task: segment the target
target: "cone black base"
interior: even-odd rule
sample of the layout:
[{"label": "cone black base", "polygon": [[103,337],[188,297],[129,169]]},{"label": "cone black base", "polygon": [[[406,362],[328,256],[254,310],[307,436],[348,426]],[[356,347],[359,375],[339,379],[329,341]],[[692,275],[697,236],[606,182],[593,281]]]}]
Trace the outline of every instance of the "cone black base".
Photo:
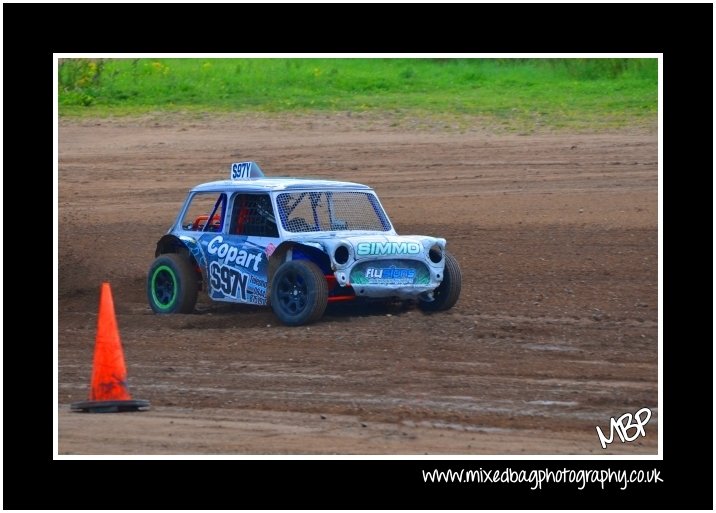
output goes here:
[{"label": "cone black base", "polygon": [[71,411],[75,412],[96,413],[113,413],[120,412],[143,411],[149,409],[150,405],[149,401],[145,400],[112,400],[108,401],[87,401],[71,403]]}]

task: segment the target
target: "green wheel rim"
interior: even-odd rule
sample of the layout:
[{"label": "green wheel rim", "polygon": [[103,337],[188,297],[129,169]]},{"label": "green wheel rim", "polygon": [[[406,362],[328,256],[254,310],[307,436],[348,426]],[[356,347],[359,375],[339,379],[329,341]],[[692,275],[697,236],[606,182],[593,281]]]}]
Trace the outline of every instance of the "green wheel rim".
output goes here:
[{"label": "green wheel rim", "polygon": [[163,310],[170,310],[177,301],[178,293],[177,281],[175,272],[168,265],[161,265],[155,269],[152,275],[151,286],[152,299],[157,307]]}]

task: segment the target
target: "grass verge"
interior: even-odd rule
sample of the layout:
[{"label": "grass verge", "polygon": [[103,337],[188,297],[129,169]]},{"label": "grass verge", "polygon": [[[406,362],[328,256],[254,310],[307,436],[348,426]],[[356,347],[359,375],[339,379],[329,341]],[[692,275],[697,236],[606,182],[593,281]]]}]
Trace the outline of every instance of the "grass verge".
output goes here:
[{"label": "grass verge", "polygon": [[651,59],[351,59],[210,59],[62,59],[59,68],[59,111],[61,116],[83,116],[98,117],[143,114],[156,111],[305,113],[318,111],[337,112],[386,112],[432,117],[477,117],[487,122],[515,130],[534,128],[613,128],[636,124],[655,124],[657,108],[657,59]]}]

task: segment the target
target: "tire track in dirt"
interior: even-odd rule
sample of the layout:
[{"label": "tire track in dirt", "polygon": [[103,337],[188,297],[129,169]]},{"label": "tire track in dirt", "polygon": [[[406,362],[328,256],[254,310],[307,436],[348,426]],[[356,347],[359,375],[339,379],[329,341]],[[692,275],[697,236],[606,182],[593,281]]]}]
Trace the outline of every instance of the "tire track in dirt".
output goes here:
[{"label": "tire track in dirt", "polygon": [[[133,395],[151,400],[154,412],[122,417],[121,425],[108,434],[103,420],[61,413],[60,452],[159,453],[216,452],[261,453],[424,453],[583,454],[602,453],[593,427],[606,425],[610,417],[647,406],[654,412],[644,439],[617,449],[626,453],[657,453],[657,323],[656,135],[638,133],[575,135],[498,136],[478,130],[450,134],[391,127],[388,121],[320,117],[295,119],[239,118],[61,122],[59,184],[59,396],[61,405],[87,397],[100,281],[111,280]],[[195,315],[153,316],[146,302],[144,279],[158,239],[167,230],[191,185],[224,177],[229,161],[255,159],[272,175],[311,176],[368,183],[376,189],[398,232],[443,236],[464,270],[463,294],[453,311],[428,316],[413,307],[332,307],[321,322],[304,328],[281,327],[269,309],[199,303]]]}]

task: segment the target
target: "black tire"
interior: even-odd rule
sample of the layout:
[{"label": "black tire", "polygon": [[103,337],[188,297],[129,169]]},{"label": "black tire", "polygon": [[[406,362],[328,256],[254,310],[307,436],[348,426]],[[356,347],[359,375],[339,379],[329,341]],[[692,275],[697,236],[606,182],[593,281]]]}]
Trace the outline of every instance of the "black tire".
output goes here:
[{"label": "black tire", "polygon": [[433,293],[434,300],[429,302],[422,300],[419,301],[419,305],[422,310],[430,312],[448,310],[456,304],[460,294],[462,277],[461,270],[457,261],[450,252],[444,251],[445,264],[443,280]]},{"label": "black tire", "polygon": [[175,253],[169,253],[158,256],[150,266],[147,278],[147,295],[149,304],[153,311],[160,314],[183,313],[192,313],[197,300],[198,282],[197,275],[190,262],[187,258]]},{"label": "black tire", "polygon": [[323,273],[315,263],[305,260],[294,260],[283,263],[277,270],[271,282],[270,302],[274,312],[281,322],[290,326],[296,326],[314,322],[322,316],[327,306],[328,290],[327,281]]}]

